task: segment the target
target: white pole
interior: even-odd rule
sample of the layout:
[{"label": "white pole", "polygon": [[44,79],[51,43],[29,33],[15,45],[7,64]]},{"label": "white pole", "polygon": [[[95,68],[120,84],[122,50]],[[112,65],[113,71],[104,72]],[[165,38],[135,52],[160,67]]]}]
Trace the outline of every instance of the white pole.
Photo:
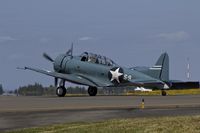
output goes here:
[{"label": "white pole", "polygon": [[189,56],[187,59],[187,64],[188,62],[187,67],[187,80],[190,80],[191,75],[190,74],[190,67]]}]

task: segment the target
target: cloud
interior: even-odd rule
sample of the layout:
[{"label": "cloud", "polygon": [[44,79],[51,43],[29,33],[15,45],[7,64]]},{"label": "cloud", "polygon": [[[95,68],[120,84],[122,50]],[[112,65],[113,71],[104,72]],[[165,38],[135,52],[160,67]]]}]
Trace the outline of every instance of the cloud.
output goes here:
[{"label": "cloud", "polygon": [[91,37],[82,37],[77,40],[81,41],[85,41],[95,39]]},{"label": "cloud", "polygon": [[9,36],[0,36],[0,42],[13,41],[18,39],[13,38]]},{"label": "cloud", "polygon": [[190,36],[187,32],[183,31],[179,31],[177,32],[165,33],[161,33],[154,36],[154,38],[155,38],[168,41],[179,41],[177,42],[181,41],[184,41],[189,39],[190,37]]}]

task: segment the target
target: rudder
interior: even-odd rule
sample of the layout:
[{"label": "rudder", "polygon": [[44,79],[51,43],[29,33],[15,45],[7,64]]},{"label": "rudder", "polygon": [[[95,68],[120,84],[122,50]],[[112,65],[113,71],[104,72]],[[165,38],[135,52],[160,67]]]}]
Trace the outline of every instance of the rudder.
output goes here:
[{"label": "rudder", "polygon": [[150,76],[155,77],[153,78],[159,79],[163,81],[169,81],[169,57],[167,53],[163,53],[159,58],[156,63],[153,67],[149,68],[149,72],[148,72]]}]

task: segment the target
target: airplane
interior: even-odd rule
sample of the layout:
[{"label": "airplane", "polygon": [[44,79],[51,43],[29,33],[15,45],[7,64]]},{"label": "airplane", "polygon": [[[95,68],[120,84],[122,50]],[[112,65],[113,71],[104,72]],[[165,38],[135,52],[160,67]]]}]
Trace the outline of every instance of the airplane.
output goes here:
[{"label": "airplane", "polygon": [[[130,86],[139,87],[149,88],[156,89],[160,89],[162,96],[167,96],[166,90],[170,89],[172,85],[169,79],[169,57],[166,52],[162,54],[157,61],[154,66],[150,67],[134,67],[130,68],[122,67],[114,62],[114,61],[104,56],[92,53],[86,52],[82,54],[77,56],[73,56],[73,44],[70,49],[66,53],[58,55],[54,60],[47,53],[43,53],[44,58],[53,63],[54,70],[52,71],[41,69],[29,67],[19,68],[17,69],[29,70],[33,71],[50,76],[55,78],[55,83],[54,84],[56,88],[57,86],[56,93],[58,97],[64,97],[66,94],[65,82],[68,81],[76,84],[88,86],[88,94],[91,96],[96,96],[98,89],[105,87],[132,87]],[[59,81],[59,86],[58,84]]]}]

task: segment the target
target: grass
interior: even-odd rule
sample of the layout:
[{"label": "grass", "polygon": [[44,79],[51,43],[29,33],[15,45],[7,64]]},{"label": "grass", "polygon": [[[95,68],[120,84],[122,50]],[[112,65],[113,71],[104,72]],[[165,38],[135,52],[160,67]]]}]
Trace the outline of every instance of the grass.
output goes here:
[{"label": "grass", "polygon": [[[168,96],[169,95],[196,95],[200,94],[200,89],[182,89],[180,90],[166,90]],[[161,91],[159,90],[153,90],[155,91],[147,92],[133,91],[128,92],[127,95],[161,95]]]},{"label": "grass", "polygon": [[62,124],[49,126],[34,128],[24,129],[20,130],[10,131],[7,133],[89,133],[140,133],[200,133],[200,116],[178,116],[176,117],[169,117],[149,118],[143,118],[127,119],[111,120],[100,122],[80,123]]}]

